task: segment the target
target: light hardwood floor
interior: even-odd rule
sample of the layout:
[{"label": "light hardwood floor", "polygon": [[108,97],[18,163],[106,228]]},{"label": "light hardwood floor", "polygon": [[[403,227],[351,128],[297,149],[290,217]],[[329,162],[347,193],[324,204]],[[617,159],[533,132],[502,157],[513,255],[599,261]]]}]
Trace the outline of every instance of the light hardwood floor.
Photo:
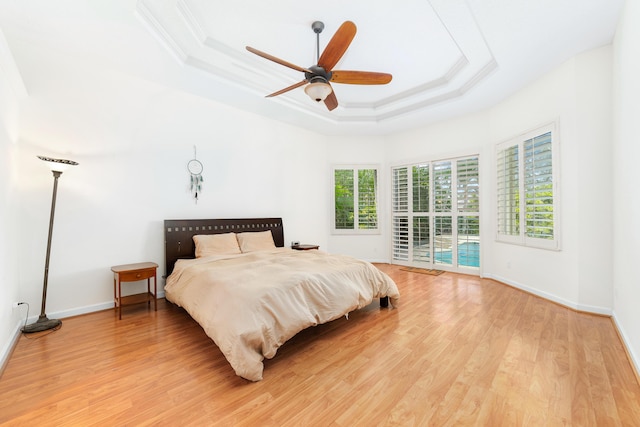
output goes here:
[{"label": "light hardwood floor", "polygon": [[118,425],[174,425],[372,426],[376,425],[427,426],[475,425],[488,426],[640,426],[640,387],[610,318],[576,312],[488,279],[449,273],[433,276],[402,271],[397,267],[383,264],[378,266],[396,280],[402,295],[399,309],[380,309],[377,302],[344,318],[303,331],[283,346],[274,359],[265,362],[264,381],[252,383],[237,377],[213,342],[183,310],[160,300],[157,313],[143,305],[124,308],[121,322],[113,310],[66,319],[61,329],[48,335],[21,337],[0,381],[0,422],[9,425]]}]

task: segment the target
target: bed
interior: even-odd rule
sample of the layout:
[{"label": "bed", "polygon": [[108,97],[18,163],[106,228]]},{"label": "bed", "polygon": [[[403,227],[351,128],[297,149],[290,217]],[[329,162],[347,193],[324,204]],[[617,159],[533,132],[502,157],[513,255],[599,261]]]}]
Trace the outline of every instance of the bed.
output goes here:
[{"label": "bed", "polygon": [[243,219],[165,220],[166,299],[185,309],[199,324],[220,349],[237,375],[251,381],[260,381],[263,377],[263,359],[274,357],[279,347],[303,329],[331,321],[370,304],[376,298],[380,298],[382,307],[398,305],[399,292],[394,281],[370,263],[346,256],[330,254],[319,250],[298,251],[285,246],[282,218],[252,218]]}]

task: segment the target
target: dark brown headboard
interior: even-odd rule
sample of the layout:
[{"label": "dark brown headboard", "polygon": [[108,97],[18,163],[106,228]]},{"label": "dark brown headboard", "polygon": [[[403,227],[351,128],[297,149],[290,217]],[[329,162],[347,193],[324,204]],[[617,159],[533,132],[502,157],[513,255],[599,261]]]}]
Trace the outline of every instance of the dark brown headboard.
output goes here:
[{"label": "dark brown headboard", "polygon": [[165,246],[165,273],[167,278],[173,270],[176,260],[183,258],[195,258],[195,245],[193,241],[193,235],[212,234],[218,234],[232,232],[264,231],[271,230],[276,247],[284,247],[284,236],[282,222],[282,218],[246,218],[242,219],[210,219],[164,220]]}]

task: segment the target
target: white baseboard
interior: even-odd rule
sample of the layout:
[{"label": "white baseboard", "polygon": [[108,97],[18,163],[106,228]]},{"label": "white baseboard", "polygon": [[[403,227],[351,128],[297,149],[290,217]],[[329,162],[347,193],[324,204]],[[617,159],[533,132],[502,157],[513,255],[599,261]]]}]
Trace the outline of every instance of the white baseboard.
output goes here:
[{"label": "white baseboard", "polygon": [[[47,313],[47,317],[51,318],[62,319],[75,316],[110,309],[115,307],[113,301],[106,302],[77,308]],[[30,317],[29,322],[37,320],[37,316],[34,316],[32,320]]]},{"label": "white baseboard", "polygon": [[482,276],[484,277],[492,279],[537,296],[578,311],[608,316],[612,316],[612,312],[611,308],[584,305],[573,302],[552,294],[545,292],[539,290],[508,279],[497,275],[489,274]]},{"label": "white baseboard", "polygon": [[2,374],[12,352],[17,342],[20,335],[20,331],[24,324],[23,321],[19,321],[15,327],[11,338],[5,345],[2,349],[2,351],[0,354],[0,375]]},{"label": "white baseboard", "polygon": [[558,297],[523,285],[495,275],[486,275],[485,277],[493,279],[513,287],[573,309],[583,312],[609,316],[611,317],[624,346],[633,368],[637,379],[640,381],[640,356],[634,352],[630,341],[626,332],[617,319],[614,311],[608,308],[584,305],[571,302]]},{"label": "white baseboard", "polygon": [[[87,306],[81,307],[55,312],[47,313],[47,316],[51,318],[64,319],[64,318],[76,316],[114,308],[114,303],[111,299],[110,301]],[[28,324],[38,319],[38,315],[28,318]],[[164,298],[164,291],[158,291],[158,298]]]},{"label": "white baseboard", "polygon": [[633,365],[634,371],[636,377],[640,382],[640,360],[639,355],[634,352],[629,339],[628,340],[628,335],[624,329],[618,321],[614,311],[612,317],[613,321],[622,340],[625,348],[630,359],[631,364]]}]

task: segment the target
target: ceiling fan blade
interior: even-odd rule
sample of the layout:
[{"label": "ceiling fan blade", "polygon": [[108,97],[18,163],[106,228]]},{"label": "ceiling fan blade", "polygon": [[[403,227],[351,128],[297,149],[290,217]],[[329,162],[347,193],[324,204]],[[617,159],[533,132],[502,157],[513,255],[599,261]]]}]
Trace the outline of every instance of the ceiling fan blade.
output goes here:
[{"label": "ceiling fan blade", "polygon": [[283,89],[268,95],[265,97],[274,97],[294,89],[304,85],[309,81],[305,79],[301,81]]},{"label": "ceiling fan blade", "polygon": [[264,58],[298,71],[311,73],[311,71],[307,69],[288,62],[266,53],[256,49],[249,46],[245,46],[248,51]]},{"label": "ceiling fan blade", "polygon": [[327,45],[318,61],[318,65],[323,68],[328,72],[337,64],[348,48],[356,33],[356,27],[354,23],[350,21],[345,21],[339,28]]},{"label": "ceiling fan blade", "polygon": [[329,111],[331,111],[335,109],[338,105],[338,101],[334,91],[333,91],[325,98],[324,102]]},{"label": "ceiling fan blade", "polygon": [[392,79],[392,75],[387,73],[360,71],[336,70],[332,72],[331,82],[347,84],[375,85],[388,84]]}]

